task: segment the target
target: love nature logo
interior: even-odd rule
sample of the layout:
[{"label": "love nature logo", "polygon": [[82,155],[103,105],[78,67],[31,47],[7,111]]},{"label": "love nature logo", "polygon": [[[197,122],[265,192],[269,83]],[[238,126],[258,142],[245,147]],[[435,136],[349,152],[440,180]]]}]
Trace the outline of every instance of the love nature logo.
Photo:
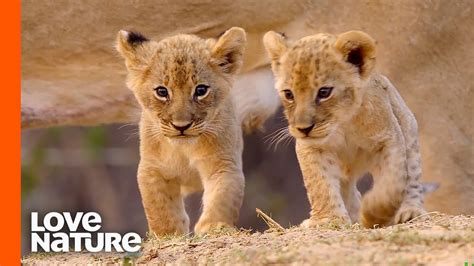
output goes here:
[{"label": "love nature logo", "polygon": [[[69,212],[51,212],[46,214],[40,225],[37,212],[31,212],[31,252],[38,252],[40,246],[44,252],[79,252],[85,250],[92,252],[99,252],[103,251],[108,252],[114,251],[119,252],[136,252],[140,250],[141,239],[138,233],[130,232],[123,235],[113,232],[97,232],[101,228],[102,218],[97,212],[77,212],[74,216]],[[79,231],[80,224],[85,231]],[[62,230],[67,232],[59,232]]]}]

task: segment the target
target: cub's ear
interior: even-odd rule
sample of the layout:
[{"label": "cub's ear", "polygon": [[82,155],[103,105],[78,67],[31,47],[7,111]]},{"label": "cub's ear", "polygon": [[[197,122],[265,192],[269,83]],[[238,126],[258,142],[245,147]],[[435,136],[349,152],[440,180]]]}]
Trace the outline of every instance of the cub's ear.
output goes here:
[{"label": "cub's ear", "polygon": [[362,78],[367,78],[371,73],[375,66],[376,53],[376,49],[375,40],[367,34],[363,32],[359,31],[350,31],[339,35],[333,46],[343,54],[345,60],[349,63],[357,67]]},{"label": "cub's ear", "polygon": [[281,56],[287,51],[288,47],[288,45],[286,41],[286,37],[282,34],[273,31],[269,31],[264,35],[263,40],[264,45],[272,61],[278,61]]},{"label": "cub's ear", "polygon": [[237,27],[233,27],[228,30],[221,36],[215,41],[208,41],[208,44],[212,46],[211,51],[211,55],[217,65],[221,68],[224,73],[233,74],[239,71],[242,65],[243,61],[243,55],[246,43],[246,35],[245,31],[241,28]]},{"label": "cub's ear", "polygon": [[149,61],[151,56],[152,56],[151,41],[140,33],[130,31],[120,30],[117,35],[116,48],[119,53],[125,60],[126,65],[129,70],[136,70],[146,65]]}]

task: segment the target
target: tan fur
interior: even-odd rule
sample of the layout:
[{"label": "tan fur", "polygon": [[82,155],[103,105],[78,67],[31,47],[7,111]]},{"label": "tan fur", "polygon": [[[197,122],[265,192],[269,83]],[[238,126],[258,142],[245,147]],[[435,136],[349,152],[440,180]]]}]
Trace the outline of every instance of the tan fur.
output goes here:
[{"label": "tan fur", "polygon": [[[130,42],[130,32],[122,31],[118,34],[117,49],[125,59],[129,73],[127,83],[133,92],[142,108],[140,124],[140,154],[141,158],[138,170],[138,182],[150,230],[159,235],[174,233],[182,234],[189,231],[189,220],[184,208],[183,199],[189,193],[204,189],[202,214],[194,229],[198,233],[204,233],[214,228],[224,226],[233,226],[237,220],[243,197],[244,185],[241,155],[243,148],[241,124],[231,93],[233,75],[240,69],[246,39],[244,30],[237,28],[231,28],[217,40],[207,41],[192,35],[179,35],[167,38],[159,42],[147,41],[136,43]],[[204,98],[197,98],[195,89],[200,83],[209,86],[208,93]],[[164,98],[156,95],[155,88],[160,86],[165,87],[170,95]],[[184,130],[178,129],[191,123],[190,127]]]},{"label": "tan fur", "polygon": [[[125,26],[135,27],[160,39],[180,33],[195,34],[205,38],[214,37],[236,24],[247,30],[247,45],[243,67],[236,80],[246,81],[258,68],[271,68],[262,43],[262,36],[269,30],[283,32],[295,39],[319,32],[343,32],[351,28],[364,29],[377,39],[380,52],[376,67],[396,80],[395,86],[418,119],[423,162],[423,181],[440,183],[439,190],[426,196],[426,208],[430,211],[439,211],[451,214],[474,214],[474,202],[471,195],[474,190],[474,167],[473,158],[474,129],[473,125],[474,91],[472,80],[474,65],[474,57],[471,49],[474,33],[474,19],[471,1],[457,1],[455,5],[446,0],[421,1],[405,0],[396,5],[389,1],[370,1],[348,7],[347,1],[244,0],[200,1],[191,0],[171,1],[116,1],[112,7],[104,1],[22,0],[22,76],[21,97],[22,129],[30,128],[77,125],[86,126],[113,123],[137,123],[139,108],[130,91],[122,84],[125,72],[121,61],[117,59],[110,44],[117,30]],[[253,104],[253,116],[270,113],[267,105]],[[255,96],[251,87],[238,91],[245,95]],[[438,8],[426,8],[426,4]],[[89,15],[85,21],[83,14]]]},{"label": "tan fur", "polygon": [[[374,175],[374,188],[363,197],[360,215],[360,219],[364,226],[385,225],[405,222],[425,212],[423,206],[423,188],[419,182],[421,175],[421,167],[417,125],[415,118],[391,83],[383,76],[374,71],[376,52],[375,41],[365,33],[357,31],[350,31],[337,36],[326,34],[319,34],[305,37],[288,46],[284,37],[274,32],[267,33],[264,37],[264,43],[272,60],[272,67],[276,80],[276,86],[281,96],[289,126],[289,133],[296,138],[296,150],[311,206],[310,218],[303,223],[304,226],[312,226],[331,219],[337,218],[347,222],[357,222],[359,216],[360,194],[355,185],[358,178],[368,171]],[[333,88],[331,94],[326,98],[318,96],[318,91],[323,87]],[[293,96],[287,99],[285,90],[290,90]]]}]

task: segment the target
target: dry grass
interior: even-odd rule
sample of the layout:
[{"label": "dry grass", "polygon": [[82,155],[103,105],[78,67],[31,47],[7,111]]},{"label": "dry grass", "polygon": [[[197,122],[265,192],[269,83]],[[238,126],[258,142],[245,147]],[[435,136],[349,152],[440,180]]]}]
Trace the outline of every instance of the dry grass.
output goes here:
[{"label": "dry grass", "polygon": [[243,230],[222,229],[206,236],[190,236],[147,237],[140,254],[105,254],[75,253],[51,255],[33,255],[23,259],[24,264],[118,264],[183,264],[187,265],[218,264],[262,265],[266,264],[357,265],[386,265],[390,264],[405,265],[421,264],[438,265],[464,265],[465,262],[474,263],[474,216],[450,216],[436,213],[432,213],[406,224],[377,229],[364,229],[357,225],[347,226],[340,226],[336,224],[328,224],[316,229],[306,230],[295,227],[282,231],[272,222],[268,223],[274,228],[264,233],[253,233]]}]

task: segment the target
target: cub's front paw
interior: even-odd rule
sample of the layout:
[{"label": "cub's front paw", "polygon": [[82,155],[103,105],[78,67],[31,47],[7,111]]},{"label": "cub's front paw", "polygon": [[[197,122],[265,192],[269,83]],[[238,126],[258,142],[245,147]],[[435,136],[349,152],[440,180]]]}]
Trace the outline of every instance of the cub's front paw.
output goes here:
[{"label": "cub's front paw", "polygon": [[223,222],[198,222],[195,226],[195,233],[199,235],[202,235],[210,233],[216,232],[216,233],[223,229],[229,228],[233,228],[233,226]]},{"label": "cub's front paw", "polygon": [[303,228],[315,228],[322,227],[339,228],[347,226],[351,224],[350,219],[349,217],[332,217],[328,218],[309,218],[303,221],[300,225]]},{"label": "cub's front paw", "polygon": [[404,223],[409,221],[413,219],[426,213],[426,212],[423,208],[416,206],[401,206],[394,218],[393,223],[396,224]]}]

